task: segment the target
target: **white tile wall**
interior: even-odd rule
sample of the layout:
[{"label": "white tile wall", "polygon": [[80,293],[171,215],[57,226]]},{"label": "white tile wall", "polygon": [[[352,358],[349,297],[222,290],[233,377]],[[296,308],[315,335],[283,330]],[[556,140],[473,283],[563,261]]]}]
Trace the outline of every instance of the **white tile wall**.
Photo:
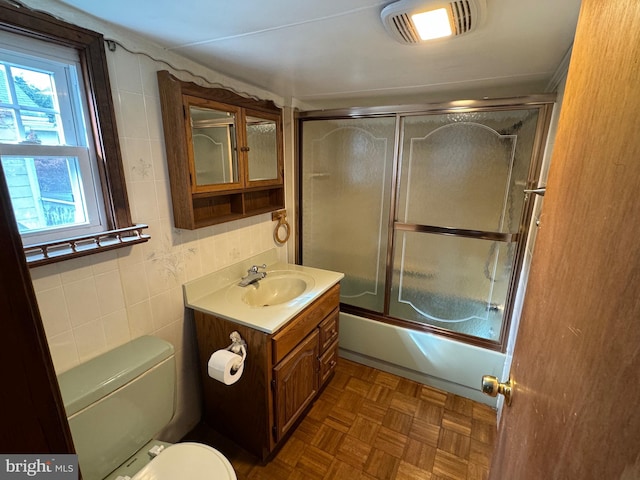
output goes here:
[{"label": "white tile wall", "polygon": [[[165,440],[176,441],[198,422],[200,415],[200,394],[194,333],[190,314],[184,309],[181,284],[276,246],[273,237],[274,224],[269,214],[193,231],[179,230],[173,227],[169,184],[156,75],[156,71],[168,67],[145,56],[129,53],[120,47],[114,52],[107,52],[129,198],[134,222],[149,224],[150,241],[144,244],[32,269],[31,273],[55,368],[60,373],[104,352],[141,335],[157,335],[175,346],[178,369],[178,407],[173,422],[163,434]],[[280,247],[280,258],[287,259],[286,247]]]}]

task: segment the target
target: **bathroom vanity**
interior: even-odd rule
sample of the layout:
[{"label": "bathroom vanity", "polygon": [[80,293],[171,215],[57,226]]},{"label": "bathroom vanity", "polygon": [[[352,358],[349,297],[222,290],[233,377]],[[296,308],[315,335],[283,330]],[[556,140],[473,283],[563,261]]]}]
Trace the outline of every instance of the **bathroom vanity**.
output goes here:
[{"label": "bathroom vanity", "polygon": [[[216,276],[217,285],[211,287],[212,281],[200,280],[185,285],[185,302],[194,312],[204,401],[203,412],[206,423],[264,461],[286,438],[288,433],[305,412],[331,377],[337,364],[338,350],[340,280],[343,274],[294,265],[277,263],[268,265],[266,278],[246,287],[237,286],[240,275],[221,287],[234,273]],[[247,355],[242,376],[235,384],[227,385],[208,377],[207,362],[213,352],[229,347],[230,335],[234,330],[247,342]],[[285,292],[281,298],[271,290],[269,297],[273,303],[260,306],[265,299],[255,296],[255,291],[270,288],[269,281]],[[299,293],[288,289],[303,278],[305,289]],[[239,268],[245,275],[248,268],[246,264]],[[206,285],[217,290],[206,293]],[[297,293],[294,297],[287,300],[282,299]]]}]

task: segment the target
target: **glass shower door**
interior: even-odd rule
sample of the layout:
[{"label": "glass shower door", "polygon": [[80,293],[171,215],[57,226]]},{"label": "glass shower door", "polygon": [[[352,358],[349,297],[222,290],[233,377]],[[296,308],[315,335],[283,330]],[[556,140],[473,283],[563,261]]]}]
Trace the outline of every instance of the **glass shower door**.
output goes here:
[{"label": "glass shower door", "polygon": [[533,205],[523,190],[537,186],[542,148],[550,115],[550,103],[530,105],[486,105],[475,108],[380,114],[350,118],[333,118],[324,113],[301,119],[301,225],[299,259],[304,265],[343,272],[346,276],[341,283],[341,310],[351,314],[406,327],[438,333],[489,348],[503,348],[524,253],[524,244]]},{"label": "glass shower door", "polygon": [[528,179],[538,115],[538,110],[517,110],[405,117],[403,122],[394,241],[393,272],[388,315],[397,318],[491,340],[500,338],[516,256],[517,244],[524,201],[523,191]]},{"label": "glass shower door", "polygon": [[344,272],[345,277],[341,284],[341,302],[382,313],[384,304],[387,246],[396,117],[377,118],[312,120],[305,122],[302,134],[302,247],[301,251],[304,265]]}]

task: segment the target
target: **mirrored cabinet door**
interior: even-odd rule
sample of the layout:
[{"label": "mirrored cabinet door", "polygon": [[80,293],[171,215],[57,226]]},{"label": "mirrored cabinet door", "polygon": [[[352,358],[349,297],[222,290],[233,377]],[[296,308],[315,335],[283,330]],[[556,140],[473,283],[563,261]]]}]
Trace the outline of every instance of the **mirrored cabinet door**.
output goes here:
[{"label": "mirrored cabinet door", "polygon": [[191,168],[191,179],[193,192],[202,192],[239,187],[242,178],[238,155],[238,135],[239,109],[234,107],[195,97],[184,96],[185,110],[188,115],[186,126],[186,131]]},{"label": "mirrored cabinet door", "polygon": [[247,166],[247,179],[249,184],[256,185],[276,184],[282,182],[282,157],[280,140],[282,136],[280,130],[280,120],[278,116],[262,112],[246,110],[246,140]]},{"label": "mirrored cabinet door", "polygon": [[284,208],[285,200],[284,192],[282,110],[272,101],[242,96],[230,90],[206,87],[179,79],[166,70],[157,72],[161,107],[174,222],[176,228],[195,229],[274,211]]}]

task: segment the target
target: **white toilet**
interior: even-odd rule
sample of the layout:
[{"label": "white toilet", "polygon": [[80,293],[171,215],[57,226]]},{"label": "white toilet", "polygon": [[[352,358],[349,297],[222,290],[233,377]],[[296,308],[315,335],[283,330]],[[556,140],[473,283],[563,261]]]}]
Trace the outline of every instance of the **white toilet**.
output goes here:
[{"label": "white toilet", "polygon": [[58,379],[82,474],[85,480],[237,480],[230,462],[218,451],[206,445],[195,443],[169,444],[152,439],[169,422],[175,412],[176,382],[174,348],[169,342],[145,335],[59,375]]}]

